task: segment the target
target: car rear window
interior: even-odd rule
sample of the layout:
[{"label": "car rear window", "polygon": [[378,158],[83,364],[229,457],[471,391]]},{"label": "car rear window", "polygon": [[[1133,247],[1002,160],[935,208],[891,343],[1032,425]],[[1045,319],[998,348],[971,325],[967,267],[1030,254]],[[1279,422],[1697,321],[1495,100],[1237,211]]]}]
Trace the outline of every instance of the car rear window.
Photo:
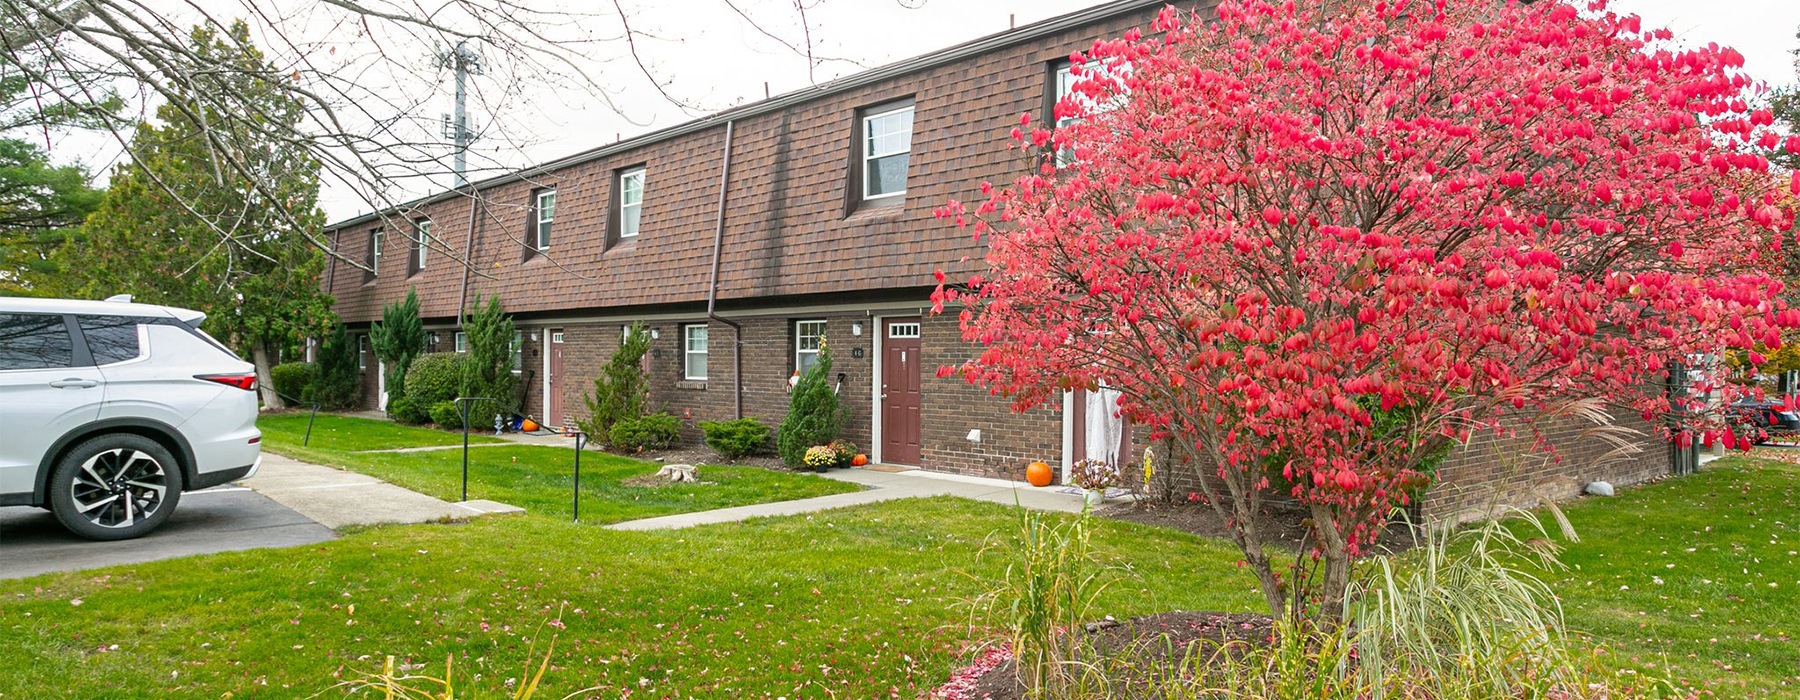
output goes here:
[{"label": "car rear window", "polygon": [[86,343],[96,365],[106,365],[136,359],[141,353],[139,342],[138,319],[119,316],[79,316],[78,320]]},{"label": "car rear window", "polygon": [[19,370],[73,367],[73,344],[62,315],[22,314],[0,314],[0,370]]}]

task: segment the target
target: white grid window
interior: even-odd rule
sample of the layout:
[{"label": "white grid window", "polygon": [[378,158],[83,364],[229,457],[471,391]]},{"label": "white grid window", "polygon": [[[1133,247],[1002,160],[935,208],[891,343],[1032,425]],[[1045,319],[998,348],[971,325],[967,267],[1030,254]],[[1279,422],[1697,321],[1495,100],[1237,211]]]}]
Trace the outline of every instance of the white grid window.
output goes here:
[{"label": "white grid window", "polygon": [[685,360],[684,378],[688,380],[706,380],[708,375],[708,355],[709,327],[703,323],[684,326]]},{"label": "white grid window", "polygon": [[645,168],[639,167],[621,171],[618,178],[619,196],[619,238],[628,238],[638,236],[645,182]]},{"label": "white grid window", "polygon": [[868,200],[904,194],[909,157],[914,113],[913,105],[866,116],[862,121],[862,152],[863,199]]},{"label": "white grid window", "polygon": [[423,271],[426,266],[426,260],[433,223],[430,219],[420,219],[415,221],[415,271]]},{"label": "white grid window", "polygon": [[796,354],[795,361],[795,369],[803,376],[816,362],[825,336],[826,320],[802,320],[795,323]]},{"label": "white grid window", "polygon": [[893,323],[889,324],[889,338],[896,338],[903,339],[920,337],[920,324],[916,322],[909,323]]},{"label": "white grid window", "polygon": [[554,217],[556,193],[555,189],[548,189],[536,193],[534,206],[535,218],[536,249],[541,250],[546,250],[550,247],[551,237],[551,230]]},{"label": "white grid window", "polygon": [[453,346],[456,353],[466,353],[468,350],[468,340],[467,333],[459,331],[454,334]]}]

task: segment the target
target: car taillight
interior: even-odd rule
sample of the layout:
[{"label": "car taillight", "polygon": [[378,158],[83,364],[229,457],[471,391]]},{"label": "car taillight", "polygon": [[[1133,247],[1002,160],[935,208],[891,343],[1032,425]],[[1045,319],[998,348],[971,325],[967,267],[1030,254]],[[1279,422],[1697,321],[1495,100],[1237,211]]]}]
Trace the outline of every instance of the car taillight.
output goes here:
[{"label": "car taillight", "polygon": [[195,378],[218,383],[248,391],[254,391],[257,386],[257,376],[253,373],[246,373],[242,374],[219,374],[195,375]]}]

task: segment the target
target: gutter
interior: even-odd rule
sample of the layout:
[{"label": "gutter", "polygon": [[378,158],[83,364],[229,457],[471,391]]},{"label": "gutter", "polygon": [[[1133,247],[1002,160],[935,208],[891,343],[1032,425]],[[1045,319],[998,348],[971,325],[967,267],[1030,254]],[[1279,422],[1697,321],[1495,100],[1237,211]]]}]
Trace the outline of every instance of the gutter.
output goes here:
[{"label": "gutter", "polygon": [[740,324],[716,313],[716,303],[724,232],[731,157],[731,150],[735,120],[727,120],[725,128],[722,160],[719,181],[720,190],[716,217],[710,279],[707,294],[707,317],[733,328],[734,344],[734,370],[733,375],[734,419],[743,419],[743,330]]}]

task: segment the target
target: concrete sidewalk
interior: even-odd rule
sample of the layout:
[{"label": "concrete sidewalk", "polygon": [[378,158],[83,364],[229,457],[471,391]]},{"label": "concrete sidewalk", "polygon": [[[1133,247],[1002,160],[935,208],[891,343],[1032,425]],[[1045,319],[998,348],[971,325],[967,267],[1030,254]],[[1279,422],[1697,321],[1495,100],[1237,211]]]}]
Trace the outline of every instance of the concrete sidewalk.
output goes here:
[{"label": "concrete sidewalk", "polygon": [[366,475],[298,461],[264,451],[262,464],[256,475],[238,483],[333,530],[352,525],[399,524],[458,520],[491,513],[522,512],[518,507],[482,500],[453,503],[415,492]]},{"label": "concrete sidewalk", "polygon": [[1023,482],[938,473],[915,469],[892,472],[853,468],[824,472],[823,477],[864,485],[868,490],[813,498],[681,514],[623,522],[605,526],[610,529],[635,531],[676,529],[700,525],[741,521],[757,517],[792,515],[890,500],[947,495],[1047,511],[1079,512],[1084,505],[1080,493],[1065,493],[1057,486],[1037,488]]}]

